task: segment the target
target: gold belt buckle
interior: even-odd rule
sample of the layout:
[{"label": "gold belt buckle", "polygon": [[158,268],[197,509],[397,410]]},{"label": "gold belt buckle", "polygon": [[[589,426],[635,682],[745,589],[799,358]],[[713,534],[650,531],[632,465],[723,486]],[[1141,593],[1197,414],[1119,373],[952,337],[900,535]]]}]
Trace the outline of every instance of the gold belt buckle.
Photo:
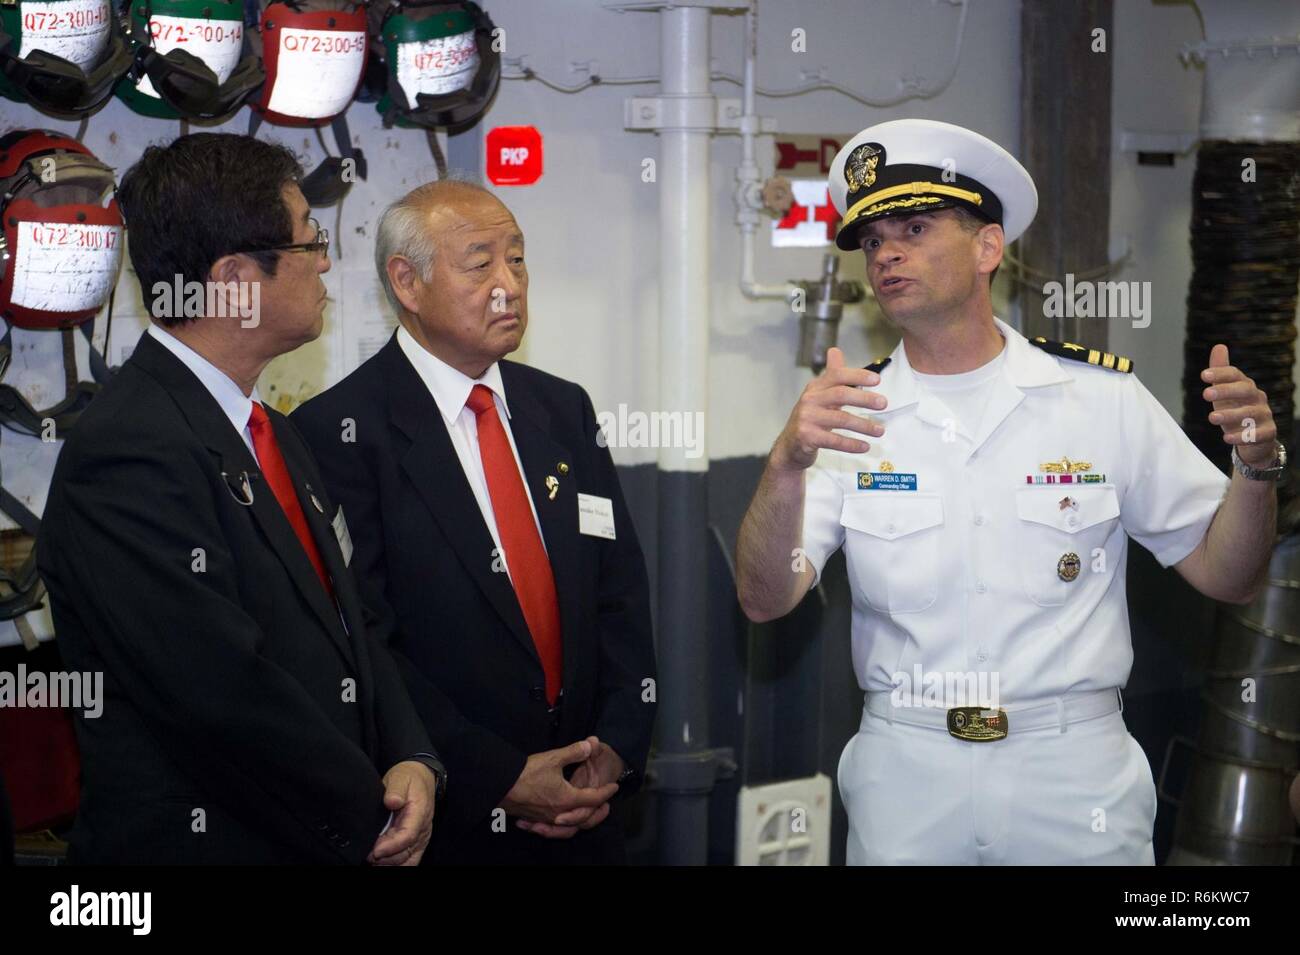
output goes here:
[{"label": "gold belt buckle", "polygon": [[947,712],[947,725],[950,735],[956,738],[974,742],[990,742],[1004,739],[1008,735],[1009,729],[1007,714],[1000,708],[995,711],[985,707],[973,706],[951,708]]}]

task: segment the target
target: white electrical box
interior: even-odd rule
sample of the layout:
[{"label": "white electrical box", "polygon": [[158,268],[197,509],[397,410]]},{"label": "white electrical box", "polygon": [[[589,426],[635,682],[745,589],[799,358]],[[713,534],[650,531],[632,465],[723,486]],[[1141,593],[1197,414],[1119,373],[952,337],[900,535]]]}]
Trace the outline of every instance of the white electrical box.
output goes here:
[{"label": "white electrical box", "polygon": [[740,789],[737,819],[736,865],[782,865],[824,866],[828,864],[831,820],[831,779],[823,773],[810,777]]}]

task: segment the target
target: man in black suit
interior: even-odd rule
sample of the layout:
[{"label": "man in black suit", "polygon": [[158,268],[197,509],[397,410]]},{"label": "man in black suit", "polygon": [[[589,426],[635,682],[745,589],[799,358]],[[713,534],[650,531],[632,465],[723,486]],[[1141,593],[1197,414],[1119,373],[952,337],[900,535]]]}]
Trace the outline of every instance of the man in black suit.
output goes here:
[{"label": "man in black suit", "polygon": [[198,133],[146,151],[118,191],[130,232],[130,254],[154,321],[129,359],[81,417],[57,464],[36,548],[63,657],[73,671],[103,671],[105,703],[99,719],[77,716],[83,792],[68,859],[93,863],[418,863],[428,840],[441,766],[385,647],[370,633],[350,570],[347,531],[301,438],[283,416],[261,405],[255,382],[268,361],[320,335],[329,236],[317,228],[296,182],[302,171],[288,150],[244,136]]},{"label": "man in black suit", "polygon": [[654,713],[654,658],[645,561],[589,399],[580,386],[503,358],[519,347],[527,322],[527,278],[521,230],[505,206],[483,187],[450,179],[420,187],[387,209],[379,225],[375,263],[401,326],[386,346],[347,378],[293,413],[352,526],[363,598],[383,616],[411,695],[448,767],[452,789],[431,841],[430,859],[437,862],[606,863],[624,860],[623,834],[610,797],[635,790],[647,759]]}]

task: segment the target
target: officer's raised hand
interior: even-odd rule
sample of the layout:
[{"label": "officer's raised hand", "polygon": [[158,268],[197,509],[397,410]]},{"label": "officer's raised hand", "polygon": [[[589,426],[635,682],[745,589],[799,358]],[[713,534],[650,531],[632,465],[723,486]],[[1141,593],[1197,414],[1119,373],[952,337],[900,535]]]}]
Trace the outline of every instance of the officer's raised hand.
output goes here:
[{"label": "officer's raised hand", "polygon": [[866,369],[845,367],[842,350],[832,347],[827,351],[827,363],[824,372],[806,386],[785,427],[775,442],[769,458],[769,467],[780,471],[804,470],[814,464],[819,449],[826,448],[852,453],[864,453],[871,447],[868,441],[833,433],[836,428],[876,438],[884,433],[884,426],[873,419],[861,417],[842,410],[845,405],[882,411],[887,403],[884,395],[862,390],[880,384],[880,375]]},{"label": "officer's raised hand", "polygon": [[1200,375],[1208,384],[1203,393],[1204,398],[1214,404],[1208,420],[1222,428],[1225,442],[1235,446],[1238,455],[1249,467],[1268,468],[1277,458],[1276,438],[1277,430],[1266,394],[1239,369],[1229,364],[1229,350],[1225,344],[1217,344],[1212,348],[1209,365]]}]

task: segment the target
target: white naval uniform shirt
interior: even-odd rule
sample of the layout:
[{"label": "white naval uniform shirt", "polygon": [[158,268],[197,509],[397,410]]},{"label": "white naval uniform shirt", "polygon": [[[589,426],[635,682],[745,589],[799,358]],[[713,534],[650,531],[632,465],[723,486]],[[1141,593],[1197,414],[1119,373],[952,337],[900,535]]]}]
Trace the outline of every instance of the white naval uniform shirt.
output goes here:
[{"label": "white naval uniform shirt", "polygon": [[[879,419],[886,430],[865,455],[823,450],[808,473],[801,545],[818,578],[829,556],[844,546],[852,598],[852,658],[860,687],[876,691],[911,685],[918,663],[924,673],[997,673],[1001,703],[1016,703],[1125,685],[1133,662],[1124,578],[1129,535],[1148,548],[1165,568],[1184,559],[1201,541],[1229,484],[1135,376],[1060,358],[1034,347],[1008,324],[994,319],[1006,341],[1005,356],[974,435],[941,399],[918,382],[900,341],[875,390],[889,399],[886,410],[844,409]],[[1104,483],[1026,484],[1026,477],[1045,473],[1039,465],[1065,456],[1106,477]],[[896,474],[916,474],[916,490],[859,489],[858,474],[892,470]],[[1082,568],[1074,581],[1062,580],[1057,564],[1066,553],[1077,554]],[[1078,507],[1060,506],[1068,496]]]}]

